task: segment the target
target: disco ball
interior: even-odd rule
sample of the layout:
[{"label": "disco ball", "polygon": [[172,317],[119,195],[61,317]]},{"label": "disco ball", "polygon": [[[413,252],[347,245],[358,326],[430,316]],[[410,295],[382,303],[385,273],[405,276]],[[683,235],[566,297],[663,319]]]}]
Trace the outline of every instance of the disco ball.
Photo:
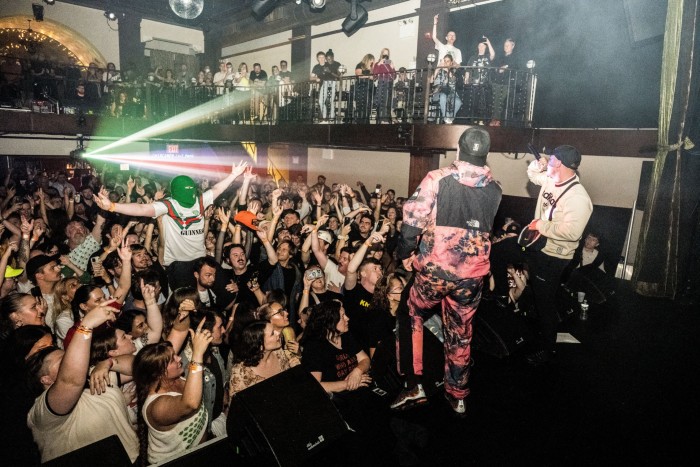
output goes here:
[{"label": "disco ball", "polygon": [[199,16],[203,10],[203,6],[204,0],[169,0],[170,7],[175,14],[184,19],[193,19]]}]

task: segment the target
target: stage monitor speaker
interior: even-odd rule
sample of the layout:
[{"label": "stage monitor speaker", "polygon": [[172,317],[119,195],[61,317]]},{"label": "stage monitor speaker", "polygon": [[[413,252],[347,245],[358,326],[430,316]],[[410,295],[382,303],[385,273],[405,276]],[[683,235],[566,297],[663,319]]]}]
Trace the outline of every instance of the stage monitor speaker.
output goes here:
[{"label": "stage monitor speaker", "polygon": [[525,318],[519,314],[514,313],[511,309],[503,306],[495,299],[482,300],[473,320],[473,337],[472,344],[475,350],[500,358],[511,356],[525,346],[528,342],[532,343],[532,334]]},{"label": "stage monitor speaker", "polygon": [[42,464],[44,467],[72,467],[78,465],[84,465],[88,464],[101,467],[131,467],[132,463],[126,451],[117,435],[113,435],[78,449]]},{"label": "stage monitor speaker", "polygon": [[248,465],[272,466],[277,465],[282,467],[302,465],[313,456],[348,433],[347,425],[325,391],[310,373],[300,365],[272,377],[236,394],[232,400],[227,421],[228,437]]},{"label": "stage monitor speaker", "polygon": [[597,305],[602,305],[615,295],[616,291],[615,279],[599,269],[588,266],[586,267],[573,270],[569,279],[565,285],[568,289],[575,292],[584,292],[586,301]]}]

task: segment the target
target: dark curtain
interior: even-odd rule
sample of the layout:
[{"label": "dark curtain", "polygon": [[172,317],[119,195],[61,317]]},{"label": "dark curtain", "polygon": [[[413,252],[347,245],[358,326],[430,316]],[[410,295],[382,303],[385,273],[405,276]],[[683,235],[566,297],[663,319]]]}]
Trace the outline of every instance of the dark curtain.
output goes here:
[{"label": "dark curtain", "polygon": [[698,235],[698,203],[700,199],[700,192],[697,188],[700,178],[700,166],[698,162],[699,126],[698,116],[700,96],[700,51],[698,33],[699,0],[669,0],[665,30],[660,97],[658,148],[644,214],[632,280],[636,291],[645,296],[676,298],[697,274],[697,252],[691,248]]}]

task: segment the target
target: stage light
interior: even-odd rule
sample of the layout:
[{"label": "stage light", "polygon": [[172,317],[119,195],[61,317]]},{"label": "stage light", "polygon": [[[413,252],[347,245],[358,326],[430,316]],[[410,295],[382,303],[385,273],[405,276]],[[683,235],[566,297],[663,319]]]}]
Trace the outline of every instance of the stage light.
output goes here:
[{"label": "stage light", "polygon": [[198,17],[202,13],[204,5],[204,0],[168,0],[172,11],[178,16],[184,19],[193,19]]},{"label": "stage light", "polygon": [[104,13],[104,16],[110,21],[114,21],[117,19],[117,15],[115,12],[108,10],[107,9]]},{"label": "stage light", "polygon": [[48,5],[53,5],[55,4],[55,0],[44,0],[42,1]]},{"label": "stage light", "polygon": [[33,5],[32,3],[32,9],[34,18],[37,22],[42,21],[43,21],[44,17],[44,8],[42,5],[34,3]]},{"label": "stage light", "polygon": [[254,16],[259,20],[265,17],[277,6],[278,0],[255,0],[251,8]]},{"label": "stage light", "polygon": [[530,60],[526,63],[526,67],[529,69],[531,69],[535,68],[536,64],[535,60]]},{"label": "stage light", "polygon": [[319,10],[324,8],[326,4],[326,0],[309,0],[310,9],[315,10]]},{"label": "stage light", "polygon": [[362,27],[367,22],[368,14],[366,10],[358,3],[362,0],[351,0],[351,14],[342,22],[342,29],[348,37],[350,36]]},{"label": "stage light", "polygon": [[427,55],[427,60],[431,65],[436,61],[436,55],[432,53]]}]

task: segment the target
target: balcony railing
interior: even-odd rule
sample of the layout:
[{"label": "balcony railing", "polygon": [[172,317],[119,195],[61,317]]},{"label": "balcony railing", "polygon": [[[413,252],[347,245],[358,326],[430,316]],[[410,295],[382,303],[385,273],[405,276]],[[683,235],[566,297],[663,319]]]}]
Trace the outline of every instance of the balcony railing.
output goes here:
[{"label": "balcony railing", "polygon": [[[59,73],[44,73],[40,75],[23,72],[20,78],[6,72],[9,68],[3,66],[4,73],[0,95],[0,104],[4,107],[23,106],[35,112],[77,114],[90,114],[119,118],[134,118],[161,121],[198,108],[197,121],[218,124],[254,124],[317,123],[341,124],[364,123],[429,123],[485,124],[522,127],[531,127],[537,80],[537,76],[530,71],[476,67],[414,69],[387,75],[346,76],[336,81],[292,83],[270,78],[266,83],[237,85],[231,80],[222,86],[198,85],[190,78],[178,81],[176,76],[170,83],[151,76],[126,82],[118,79],[103,81],[102,73],[92,74],[93,80],[86,76],[86,70],[62,67]],[[84,83],[84,92],[76,93],[78,82]],[[109,76],[120,76],[116,71]]]}]

